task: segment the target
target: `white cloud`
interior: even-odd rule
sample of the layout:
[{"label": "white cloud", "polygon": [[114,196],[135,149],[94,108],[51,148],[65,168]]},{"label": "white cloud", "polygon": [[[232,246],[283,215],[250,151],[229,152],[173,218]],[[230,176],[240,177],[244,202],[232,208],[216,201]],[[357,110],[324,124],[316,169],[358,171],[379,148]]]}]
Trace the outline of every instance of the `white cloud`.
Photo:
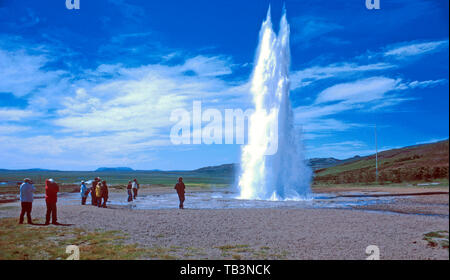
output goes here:
[{"label": "white cloud", "polygon": [[401,59],[412,56],[416,56],[430,53],[434,52],[439,51],[445,48],[448,48],[449,42],[448,40],[443,40],[439,41],[435,41],[419,43],[415,42],[411,42],[403,43],[397,46],[389,47],[387,51],[385,51],[384,56],[389,56]]},{"label": "white cloud", "polygon": [[404,82],[400,79],[395,79],[381,76],[367,78],[345,83],[340,83],[329,87],[319,93],[312,105],[300,106],[294,109],[294,114],[296,123],[302,126],[306,133],[315,133],[314,137],[318,136],[317,132],[342,131],[357,127],[363,124],[350,123],[340,120],[329,118],[331,116],[348,111],[373,111],[388,107],[394,106],[407,101],[416,100],[418,97],[407,96],[399,92],[419,87],[431,87],[448,81],[444,79],[438,80]]},{"label": "white cloud", "polygon": [[[110,70],[115,72],[114,79],[88,82],[77,82],[84,87],[78,88],[75,94],[65,98],[57,112],[59,116],[53,123],[70,131],[95,132],[132,130],[137,131],[147,131],[149,135],[154,135],[158,130],[170,127],[170,111],[181,107],[190,111],[194,100],[200,100],[206,105],[214,104],[215,108],[228,106],[232,108],[244,103],[242,96],[248,94],[246,85],[231,85],[214,76],[230,72],[228,60],[221,61],[216,57],[211,58],[198,56],[179,66],[149,65],[136,68],[114,67],[103,66],[99,67],[100,71]],[[186,75],[185,73],[188,69],[196,71],[199,75]],[[94,76],[99,76],[95,73],[90,73]]]},{"label": "white cloud", "polygon": [[328,119],[317,119],[313,121],[310,121],[306,122],[301,126],[303,130],[310,132],[321,132],[340,131],[344,131],[353,128],[360,127],[361,125],[362,124],[350,123],[346,123],[343,121],[338,120],[330,118]]},{"label": "white cloud", "polygon": [[37,112],[29,110],[17,109],[10,109],[0,108],[0,120],[3,121],[21,121],[27,119],[36,117],[41,116],[41,114]]},{"label": "white cloud", "polygon": [[186,71],[191,71],[195,72],[198,76],[216,76],[227,75],[232,73],[230,61],[229,63],[228,59],[217,57],[213,57],[197,56],[186,60],[186,61],[181,68]]},{"label": "white cloud", "polygon": [[390,63],[379,63],[361,65],[356,63],[338,63],[332,64],[325,66],[315,66],[301,70],[295,71],[291,74],[291,86],[292,90],[299,88],[324,79],[342,77],[354,75],[359,73],[384,70],[395,67],[396,66],[391,64]]},{"label": "white cloud", "polygon": [[25,131],[30,129],[30,127],[18,125],[12,125],[9,124],[5,125],[0,125],[0,135],[10,134],[14,134]]},{"label": "white cloud", "polygon": [[370,77],[372,78],[363,79],[348,83],[343,83],[332,86],[319,93],[315,102],[316,104],[337,101],[345,101],[348,103],[363,103],[383,98],[384,94],[395,89],[400,82],[400,80],[383,77]]},{"label": "white cloud", "polygon": [[41,69],[50,61],[43,55],[31,55],[22,50],[11,52],[0,49],[0,92],[10,92],[19,97],[29,94],[38,89],[57,82],[60,77],[66,73],[63,71],[46,71]]}]

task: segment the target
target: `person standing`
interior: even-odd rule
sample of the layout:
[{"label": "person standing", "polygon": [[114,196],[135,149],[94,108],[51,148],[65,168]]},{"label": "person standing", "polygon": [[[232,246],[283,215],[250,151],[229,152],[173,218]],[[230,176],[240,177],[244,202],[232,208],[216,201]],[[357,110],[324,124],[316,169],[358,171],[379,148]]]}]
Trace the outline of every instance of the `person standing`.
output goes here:
[{"label": "person standing", "polygon": [[19,224],[23,224],[24,216],[26,212],[27,218],[27,220],[28,224],[32,224],[31,212],[32,210],[32,203],[34,198],[33,193],[36,190],[30,179],[26,178],[25,178],[23,183],[20,186],[20,191],[21,211],[19,220]]},{"label": "person standing", "polygon": [[132,181],[129,181],[127,187],[128,198],[128,202],[131,202],[133,200],[132,187]]},{"label": "person standing", "polygon": [[179,207],[180,209],[184,209],[185,193],[185,186],[182,180],[183,180],[182,177],[179,177],[178,182],[175,186],[174,188],[177,192],[179,199],[180,202]]},{"label": "person standing", "polygon": [[95,195],[97,199],[97,204],[95,204],[99,207],[103,206],[102,205],[102,183],[103,182],[99,181],[96,186],[95,193]]},{"label": "person standing", "polygon": [[96,187],[100,180],[99,177],[96,177],[92,183],[92,186],[90,191],[91,195],[91,203],[94,207],[95,206],[97,205],[96,188]]},{"label": "person standing", "polygon": [[80,193],[81,197],[81,205],[85,205],[86,203],[86,201],[89,191],[84,181],[81,181]]},{"label": "person standing", "polygon": [[139,185],[136,178],[135,178],[132,183],[132,187],[134,196],[134,199],[136,199],[138,193]]},{"label": "person standing", "polygon": [[107,183],[104,179],[101,185],[101,196],[103,200],[103,203],[101,207],[106,208],[106,204],[109,196]]},{"label": "person standing", "polygon": [[48,179],[46,180],[45,193],[45,197],[47,209],[46,216],[46,220],[45,225],[48,225],[50,221],[50,215],[52,218],[52,224],[56,225],[60,224],[57,221],[57,205],[56,207],[57,199],[57,194],[59,191],[59,185],[52,179]]}]

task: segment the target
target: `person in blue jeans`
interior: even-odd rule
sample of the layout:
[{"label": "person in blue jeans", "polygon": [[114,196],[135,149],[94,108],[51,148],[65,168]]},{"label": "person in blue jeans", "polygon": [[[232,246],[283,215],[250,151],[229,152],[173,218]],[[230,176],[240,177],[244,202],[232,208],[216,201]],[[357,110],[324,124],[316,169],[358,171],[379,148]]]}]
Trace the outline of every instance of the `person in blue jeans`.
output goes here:
[{"label": "person in blue jeans", "polygon": [[36,190],[32,182],[29,178],[25,178],[23,183],[21,184],[20,189],[20,190],[21,212],[19,220],[19,224],[23,224],[24,217],[25,213],[27,216],[27,220],[28,224],[32,224],[31,212],[32,210],[32,204],[34,197],[33,192]]}]

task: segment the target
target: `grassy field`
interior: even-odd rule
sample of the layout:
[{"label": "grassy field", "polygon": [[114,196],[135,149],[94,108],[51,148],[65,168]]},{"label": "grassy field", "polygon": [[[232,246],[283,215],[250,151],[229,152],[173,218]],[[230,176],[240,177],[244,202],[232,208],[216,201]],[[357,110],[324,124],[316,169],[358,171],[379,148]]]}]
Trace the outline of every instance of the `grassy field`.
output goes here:
[{"label": "grassy field", "polygon": [[56,227],[55,226],[23,225],[19,225],[16,218],[4,218],[0,220],[0,260],[49,260],[66,259],[69,255],[66,251],[66,247],[70,245],[78,245],[81,253],[80,259],[90,260],[109,259],[125,260],[128,259],[137,259],[143,257],[147,252],[139,248],[133,244],[124,244],[123,240],[125,237],[118,232],[112,231],[95,231],[89,232],[77,228],[60,226]]},{"label": "grassy field", "polygon": [[[449,154],[449,140],[439,142],[396,149],[386,151],[378,153],[378,172],[379,170],[378,182],[387,184],[392,183],[413,182],[411,183],[436,181],[443,180],[448,182]],[[369,184],[377,182],[375,172],[376,161],[375,154],[355,161],[315,171],[315,183],[330,183],[334,184],[351,183],[362,183]]]},{"label": "grassy field", "polygon": [[122,171],[104,172],[82,171],[14,171],[4,170],[0,172],[0,181],[7,182],[21,181],[26,177],[30,178],[37,185],[45,183],[45,179],[52,178],[56,180],[57,182],[65,184],[77,184],[82,180],[90,180],[99,177],[106,180],[110,184],[121,184],[125,185],[134,178],[137,178],[140,184],[146,184],[165,185],[170,186],[174,185],[179,177],[183,177],[186,181],[190,181],[196,184],[207,185],[212,184],[227,184],[233,181],[232,180],[233,174],[214,174],[206,172],[184,171],[175,172],[163,171]]}]

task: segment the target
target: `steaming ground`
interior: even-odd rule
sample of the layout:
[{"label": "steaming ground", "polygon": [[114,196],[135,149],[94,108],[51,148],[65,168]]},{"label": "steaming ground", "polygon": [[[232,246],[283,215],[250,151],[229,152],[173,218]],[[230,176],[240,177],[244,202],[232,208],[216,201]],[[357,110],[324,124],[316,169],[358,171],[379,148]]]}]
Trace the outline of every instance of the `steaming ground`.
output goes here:
[{"label": "steaming ground", "polygon": [[[368,245],[378,245],[382,259],[449,259],[448,249],[429,247],[423,239],[423,235],[431,231],[449,230],[449,200],[447,195],[422,196],[401,198],[394,203],[380,204],[373,206],[367,206],[365,210],[355,209],[273,209],[269,208],[251,209],[224,209],[196,210],[192,209],[134,210],[116,206],[106,209],[101,209],[93,206],[63,205],[65,201],[60,201],[58,211],[59,221],[90,230],[98,229],[109,230],[118,230],[128,234],[127,241],[142,246],[168,248],[175,258],[228,259],[238,258],[250,259],[366,259],[365,250]],[[0,205],[0,217],[16,217],[19,213],[19,202]],[[33,209],[33,218],[42,218],[46,212],[42,200],[37,200]],[[125,199],[126,193],[112,193],[113,199],[121,198]],[[185,206],[189,206],[189,192]],[[384,192],[390,190],[383,187]],[[410,191],[417,192],[417,188]]]}]

